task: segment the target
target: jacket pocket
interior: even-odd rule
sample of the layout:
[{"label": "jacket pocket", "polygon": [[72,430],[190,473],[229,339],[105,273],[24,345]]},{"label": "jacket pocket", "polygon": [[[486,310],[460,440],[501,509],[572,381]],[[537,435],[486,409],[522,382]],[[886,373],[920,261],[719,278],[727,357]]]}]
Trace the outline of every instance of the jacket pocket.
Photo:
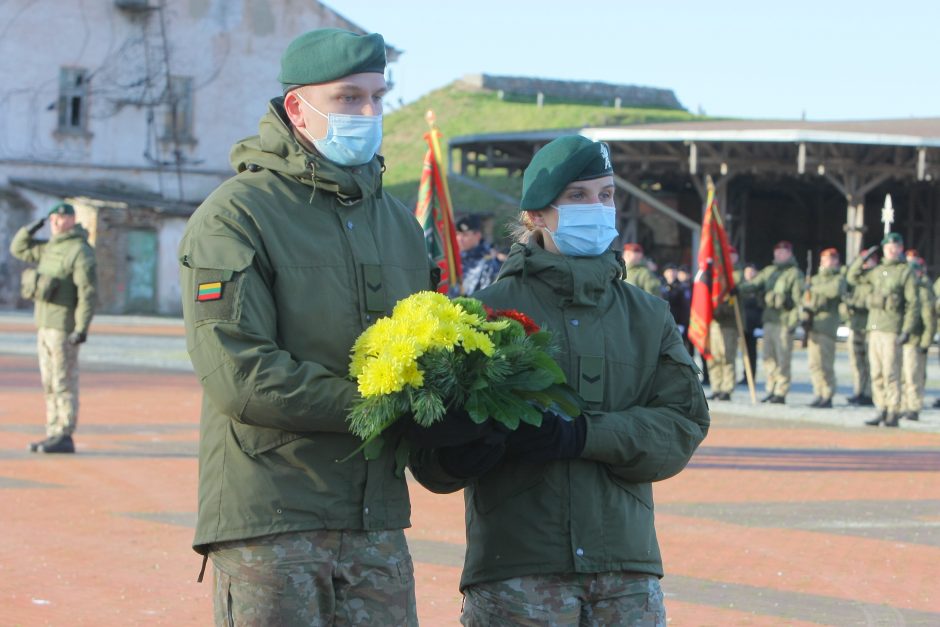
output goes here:
[{"label": "jacket pocket", "polygon": [[34,268],[27,268],[21,273],[20,290],[20,296],[26,300],[34,300],[36,297],[38,286],[38,281],[40,277],[38,271]]},{"label": "jacket pocket", "polygon": [[621,478],[612,473],[608,469],[608,475],[612,482],[620,488],[628,493],[649,510],[653,510],[653,498],[652,487],[650,483],[632,483]]},{"label": "jacket pocket", "polygon": [[243,452],[251,457],[256,456],[303,437],[299,434],[272,428],[249,425],[232,420],[231,424],[234,437],[240,448]]},{"label": "jacket pocket", "polygon": [[36,301],[50,302],[54,301],[59,291],[62,282],[59,278],[37,273],[36,287],[34,295]]},{"label": "jacket pocket", "polygon": [[498,471],[489,473],[480,478],[474,488],[473,495],[473,500],[478,511],[483,514],[489,513],[510,499],[530,490],[544,482],[546,469],[536,467],[530,464],[514,463],[509,463],[503,465]]}]

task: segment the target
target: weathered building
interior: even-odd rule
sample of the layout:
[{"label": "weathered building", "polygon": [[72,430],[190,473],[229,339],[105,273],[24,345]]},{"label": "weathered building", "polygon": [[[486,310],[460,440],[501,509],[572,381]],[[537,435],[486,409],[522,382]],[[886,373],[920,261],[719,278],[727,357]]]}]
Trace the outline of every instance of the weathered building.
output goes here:
[{"label": "weathered building", "polygon": [[[141,312],[172,314],[180,312],[176,250],[186,218],[211,190],[233,173],[228,162],[228,149],[239,138],[254,134],[269,99],[282,91],[276,80],[280,56],[288,42],[305,31],[320,27],[338,27],[362,33],[367,32],[316,0],[106,0],[98,2],[63,2],[59,0],[15,0],[0,4],[0,208],[0,306],[16,305],[21,264],[9,256],[8,245],[16,228],[45,213],[52,204],[66,198],[78,206],[80,221],[90,230],[97,252],[102,289],[101,311],[110,313]],[[389,48],[389,60],[395,60],[398,51]]]}]

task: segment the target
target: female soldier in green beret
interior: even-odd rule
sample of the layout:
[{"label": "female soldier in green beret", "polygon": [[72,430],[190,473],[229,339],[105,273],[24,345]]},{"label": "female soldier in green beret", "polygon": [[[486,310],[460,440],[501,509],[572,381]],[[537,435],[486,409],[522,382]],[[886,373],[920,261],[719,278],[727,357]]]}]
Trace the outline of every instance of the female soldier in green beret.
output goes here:
[{"label": "female soldier in green beret", "polygon": [[465,598],[462,621],[466,625],[599,625],[666,624],[659,579],[663,573],[653,517],[652,483],[682,471],[709,428],[709,415],[697,374],[665,301],[623,281],[623,261],[610,247],[615,237],[614,181],[607,145],[578,136],[564,136],[542,147],[524,173],[521,222],[517,239],[496,283],[473,295],[494,308],[519,310],[553,333],[561,348],[557,360],[584,401],[584,412],[570,421],[547,411],[539,428],[524,424],[506,437],[428,453],[412,466],[419,481],[434,491],[449,492],[465,487],[467,552],[460,586]]}]

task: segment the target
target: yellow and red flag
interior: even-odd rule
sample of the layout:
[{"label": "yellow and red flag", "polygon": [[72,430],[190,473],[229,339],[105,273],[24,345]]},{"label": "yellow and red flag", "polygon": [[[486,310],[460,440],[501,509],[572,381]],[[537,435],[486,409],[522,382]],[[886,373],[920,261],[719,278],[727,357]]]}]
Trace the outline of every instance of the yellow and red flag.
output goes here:
[{"label": "yellow and red flag", "polygon": [[[438,264],[442,271],[442,281],[439,291],[447,294],[448,288],[460,286],[462,273],[461,262],[456,240],[456,232],[450,195],[440,147],[440,132],[432,123],[431,130],[423,135],[429,147],[425,157],[415,211],[415,215],[424,232],[426,244],[430,257]],[[433,114],[429,113],[429,121],[433,120]]]},{"label": "yellow and red flag", "polygon": [[696,274],[693,283],[688,338],[706,359],[710,359],[709,342],[709,331],[715,308],[729,298],[734,287],[733,268],[728,240],[714,196],[714,189],[709,187],[702,226]]}]

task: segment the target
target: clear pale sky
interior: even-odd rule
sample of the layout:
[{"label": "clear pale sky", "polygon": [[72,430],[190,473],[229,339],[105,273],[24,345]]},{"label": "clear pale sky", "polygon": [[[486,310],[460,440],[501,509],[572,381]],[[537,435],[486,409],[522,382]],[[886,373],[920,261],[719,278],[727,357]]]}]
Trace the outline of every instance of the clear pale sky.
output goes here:
[{"label": "clear pale sky", "polygon": [[404,52],[392,69],[396,85],[387,103],[409,102],[470,72],[643,85],[673,89],[685,109],[717,116],[819,120],[940,117],[940,1],[932,0],[814,0],[735,0],[706,2],[691,0],[468,0],[324,0],[325,4],[367,30],[384,34],[387,42]]}]

